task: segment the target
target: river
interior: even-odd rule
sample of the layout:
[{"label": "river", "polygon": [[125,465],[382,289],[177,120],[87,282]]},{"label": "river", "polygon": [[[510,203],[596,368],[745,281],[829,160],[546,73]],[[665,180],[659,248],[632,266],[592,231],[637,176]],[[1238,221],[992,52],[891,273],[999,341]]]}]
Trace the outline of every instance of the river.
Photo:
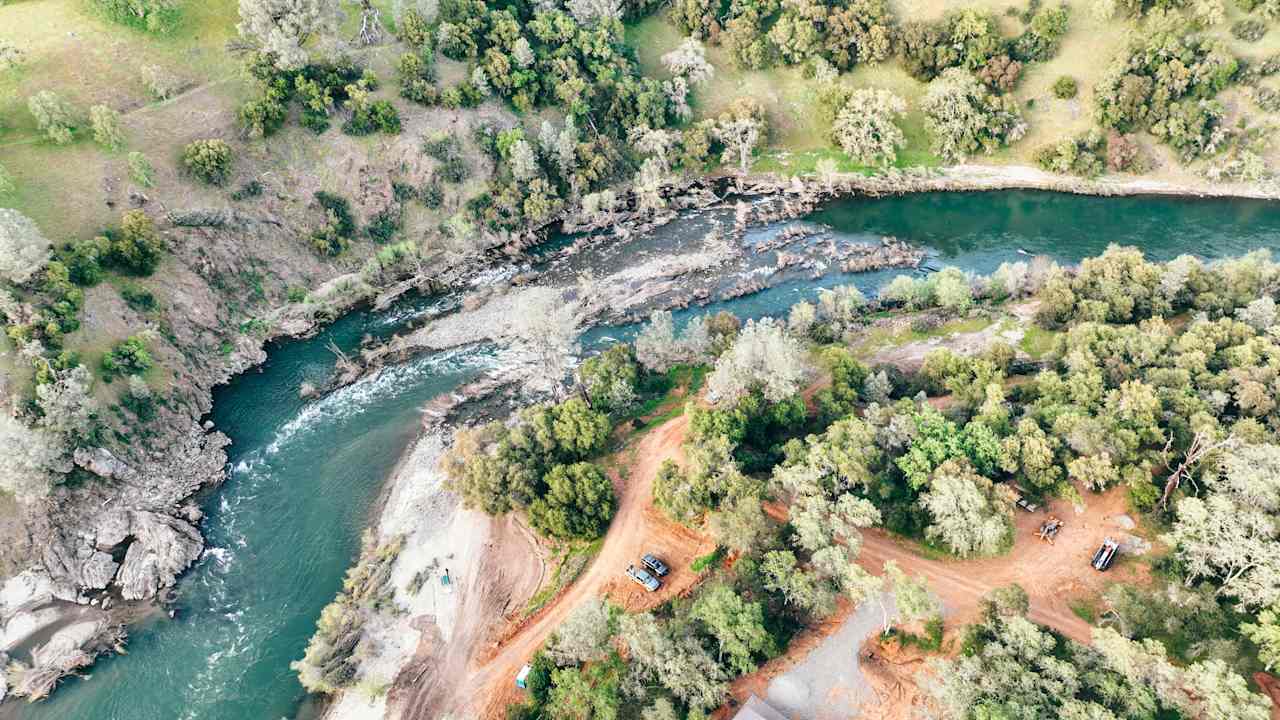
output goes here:
[{"label": "river", "polygon": [[[493,362],[493,353],[480,348],[422,357],[316,401],[300,400],[297,393],[301,382],[323,380],[335,363],[328,342],[350,350],[364,334],[385,335],[413,319],[442,307],[442,300],[409,299],[383,313],[352,313],[313,339],[272,346],[268,362],[215,392],[212,419],[233,441],[227,482],[204,500],[209,550],[179,582],[176,620],[159,619],[132,630],[128,654],[104,659],[91,669],[91,680],[68,680],[46,703],[6,709],[22,720],[274,720],[305,715],[305,695],[288,663],[300,657],[322,607],[333,598],[354,555],[380,486],[417,432],[417,408],[469,379]],[[928,246],[938,257],[929,262],[988,273],[1002,261],[1018,259],[1017,249],[1070,261],[1101,252],[1110,241],[1139,246],[1157,260],[1190,253],[1212,258],[1239,254],[1261,247],[1280,248],[1280,204],[1244,200],[1151,198],[1098,198],[1037,192],[983,192],[840,200],[810,218],[833,226],[839,234],[876,239],[887,234]],[[791,282],[748,297],[676,314],[680,317],[727,308],[745,317],[779,312],[823,287],[851,281],[837,275],[815,282]],[[894,272],[859,275],[852,280],[869,292],[886,282]],[[679,221],[657,231],[657,241],[689,231]],[[589,333],[588,341],[626,332],[604,328]]]}]

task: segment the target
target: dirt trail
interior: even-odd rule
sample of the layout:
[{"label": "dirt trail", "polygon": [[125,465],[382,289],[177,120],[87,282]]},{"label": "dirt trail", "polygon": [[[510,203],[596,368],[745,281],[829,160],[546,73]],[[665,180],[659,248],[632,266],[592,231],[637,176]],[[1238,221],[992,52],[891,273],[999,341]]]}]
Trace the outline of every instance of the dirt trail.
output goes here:
[{"label": "dirt trail", "polygon": [[[711,550],[710,540],[666,520],[652,505],[652,484],[661,463],[668,459],[683,460],[682,447],[688,427],[688,416],[680,416],[649,432],[636,443],[619,454],[627,474],[612,473],[619,504],[599,553],[576,581],[532,618],[502,633],[472,658],[469,676],[456,685],[449,703],[431,702],[425,684],[411,699],[403,716],[407,720],[428,720],[448,707],[466,717],[502,717],[507,705],[522,699],[514,684],[515,675],[579,603],[605,594],[631,612],[647,610],[676,595],[687,593],[700,578],[688,569],[691,558]],[[646,552],[656,552],[673,569],[659,592],[646,593],[626,579],[621,572]]]}]

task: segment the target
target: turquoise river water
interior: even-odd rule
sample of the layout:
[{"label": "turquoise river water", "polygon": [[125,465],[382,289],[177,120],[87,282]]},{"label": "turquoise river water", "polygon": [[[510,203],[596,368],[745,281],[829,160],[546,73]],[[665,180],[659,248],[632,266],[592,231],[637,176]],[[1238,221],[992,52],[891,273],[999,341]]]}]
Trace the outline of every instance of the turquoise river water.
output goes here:
[{"label": "turquoise river water", "polygon": [[[352,348],[364,334],[386,335],[441,301],[415,298],[382,313],[357,313],[344,318],[313,339],[273,346],[268,362],[215,392],[212,420],[233,439],[227,482],[205,499],[208,551],[178,584],[177,620],[156,620],[133,630],[128,654],[105,659],[92,668],[91,679],[68,681],[46,703],[4,709],[22,720],[277,720],[306,714],[306,697],[288,664],[301,655],[322,607],[335,596],[382,483],[417,430],[417,408],[468,380],[494,360],[485,348],[426,356],[314,402],[297,398],[300,382],[325,379],[334,362],[326,343]],[[889,234],[929,247],[938,256],[929,262],[989,273],[1002,261],[1017,259],[1016,249],[1070,261],[1101,252],[1109,242],[1132,244],[1161,260],[1186,252],[1212,258],[1243,253],[1261,247],[1280,248],[1280,205],[1253,201],[1156,198],[1097,198],[1034,192],[963,193],[836,201],[812,217],[845,235],[873,239]],[[851,282],[838,274],[819,281],[787,283],[756,295],[680,314],[729,309],[745,317],[779,312],[823,286]],[[872,273],[851,279],[868,291],[882,285],[893,273]],[[626,333],[611,328],[588,333],[587,342]],[[656,233],[690,232],[678,221]]]}]

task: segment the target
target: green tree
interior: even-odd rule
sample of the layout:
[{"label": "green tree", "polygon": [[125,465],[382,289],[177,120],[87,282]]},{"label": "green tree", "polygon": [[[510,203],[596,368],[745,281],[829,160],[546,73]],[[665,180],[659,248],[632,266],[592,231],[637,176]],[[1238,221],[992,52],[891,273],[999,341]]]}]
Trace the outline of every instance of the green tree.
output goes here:
[{"label": "green tree", "polygon": [[120,230],[110,236],[109,259],[127,271],[140,275],[150,275],[159,264],[163,256],[163,242],[150,217],[143,210],[131,210],[123,213]]},{"label": "green tree", "polygon": [[615,508],[615,499],[612,483],[604,472],[596,465],[584,461],[570,465],[557,465],[545,476],[546,492],[529,506],[529,516],[532,527],[547,535],[563,538],[592,538],[600,536],[607,527]]},{"label": "green tree", "polygon": [[773,641],[765,627],[763,608],[760,602],[747,602],[728,585],[718,584],[700,592],[690,611],[691,617],[703,623],[718,644],[721,660],[727,659],[730,668],[737,674],[753,673],[758,667],[753,657],[773,652]]},{"label": "green tree", "polygon": [[579,371],[579,376],[593,408],[605,413],[626,411],[635,404],[639,377],[639,368],[630,344],[620,343],[612,346],[602,353],[585,361]]},{"label": "green tree", "polygon": [[53,142],[61,146],[73,142],[75,131],[79,123],[76,117],[76,112],[70,104],[53,91],[45,90],[28,97],[28,108],[38,127]]},{"label": "green tree", "polygon": [[1264,664],[1266,671],[1270,672],[1272,668],[1280,664],[1280,604],[1272,608],[1265,609],[1258,613],[1257,623],[1241,623],[1240,632],[1251,641],[1258,649],[1258,658]]},{"label": "green tree", "polygon": [[1001,467],[1004,471],[1014,475],[1016,479],[1023,479],[1038,490],[1051,490],[1062,478],[1062,468],[1057,465],[1055,455],[1056,440],[1046,435],[1034,419],[1024,418],[1018,422],[1015,433],[1002,441]]},{"label": "green tree", "polygon": [[991,481],[975,473],[966,461],[951,459],[940,465],[931,477],[928,492],[921,496],[921,503],[934,519],[926,531],[927,536],[948,546],[951,551],[962,557],[995,554],[1007,546],[1012,534],[1012,513],[1005,498],[1000,497]]}]

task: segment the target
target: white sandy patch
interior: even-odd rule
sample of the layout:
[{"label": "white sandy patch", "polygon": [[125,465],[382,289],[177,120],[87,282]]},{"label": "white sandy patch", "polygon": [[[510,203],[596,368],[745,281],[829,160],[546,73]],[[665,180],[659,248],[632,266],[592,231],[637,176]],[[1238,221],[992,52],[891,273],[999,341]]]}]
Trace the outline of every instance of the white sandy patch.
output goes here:
[{"label": "white sandy patch", "polygon": [[[473,568],[488,538],[488,521],[482,514],[462,509],[456,497],[442,486],[444,479],[436,464],[447,446],[443,433],[430,432],[417,439],[394,479],[378,528],[381,542],[401,534],[405,543],[392,569],[391,580],[397,612],[384,611],[368,618],[362,643],[360,681],[367,687],[389,687],[398,672],[413,658],[421,637],[421,628],[434,624],[447,643],[456,624],[460,601],[473,578]],[[385,694],[370,698],[366,692],[355,690],[343,693],[325,716],[331,720],[373,720],[383,718],[386,712]],[[447,567],[453,591],[445,589],[440,578]],[[413,592],[416,577],[420,586]]]}]

